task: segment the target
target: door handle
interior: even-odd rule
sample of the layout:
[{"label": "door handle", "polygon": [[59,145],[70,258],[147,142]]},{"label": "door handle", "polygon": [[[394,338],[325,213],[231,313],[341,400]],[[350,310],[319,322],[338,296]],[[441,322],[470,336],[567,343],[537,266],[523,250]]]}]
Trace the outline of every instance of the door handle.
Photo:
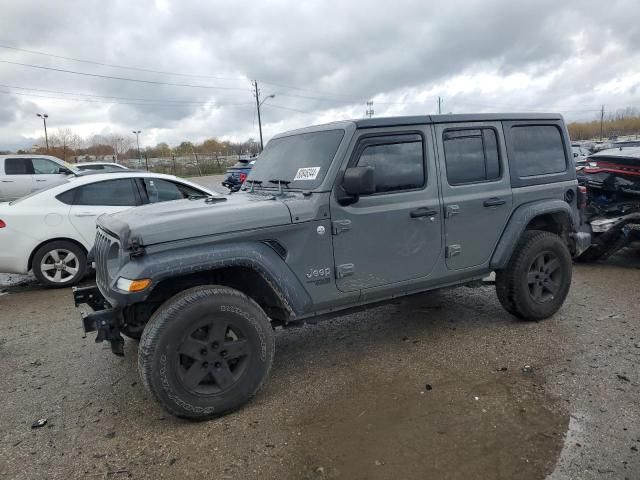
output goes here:
[{"label": "door handle", "polygon": [[505,200],[495,197],[494,197],[487,200],[483,202],[484,207],[492,207],[504,205],[506,202]]},{"label": "door handle", "polygon": [[46,182],[46,179],[36,179],[36,182]]},{"label": "door handle", "polygon": [[96,216],[96,215],[90,212],[77,212],[79,213],[74,213],[74,216],[79,217],[89,217]]},{"label": "door handle", "polygon": [[425,217],[429,216],[433,216],[437,215],[438,212],[436,210],[430,209],[427,207],[420,207],[410,212],[410,217],[413,218]]},{"label": "door handle", "polygon": [[2,180],[2,183],[14,183],[14,181],[10,180]]}]

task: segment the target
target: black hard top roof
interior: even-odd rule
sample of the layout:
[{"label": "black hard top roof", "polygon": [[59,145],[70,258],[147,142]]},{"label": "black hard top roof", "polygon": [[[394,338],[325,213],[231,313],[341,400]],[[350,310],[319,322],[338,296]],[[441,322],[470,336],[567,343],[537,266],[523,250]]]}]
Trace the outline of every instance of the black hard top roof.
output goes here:
[{"label": "black hard top roof", "polygon": [[562,115],[555,113],[486,113],[484,114],[456,114],[409,116],[385,117],[354,120],[357,128],[387,127],[439,123],[465,122],[482,121],[525,120],[562,120]]}]

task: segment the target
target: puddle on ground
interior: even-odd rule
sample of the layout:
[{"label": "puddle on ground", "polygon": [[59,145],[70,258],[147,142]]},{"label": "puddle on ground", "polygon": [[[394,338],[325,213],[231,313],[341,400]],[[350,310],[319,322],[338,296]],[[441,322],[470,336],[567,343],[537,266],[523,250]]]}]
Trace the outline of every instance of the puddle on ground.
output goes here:
[{"label": "puddle on ground", "polygon": [[568,419],[558,400],[546,393],[535,377],[513,372],[482,379],[472,376],[465,380],[460,378],[439,384],[431,389],[412,380],[410,376],[390,383],[371,377],[359,383],[354,383],[325,399],[319,407],[306,410],[298,417],[299,441],[290,450],[294,458],[294,470],[282,475],[287,478],[333,478],[358,479],[404,479],[543,478],[552,471],[563,445]]}]

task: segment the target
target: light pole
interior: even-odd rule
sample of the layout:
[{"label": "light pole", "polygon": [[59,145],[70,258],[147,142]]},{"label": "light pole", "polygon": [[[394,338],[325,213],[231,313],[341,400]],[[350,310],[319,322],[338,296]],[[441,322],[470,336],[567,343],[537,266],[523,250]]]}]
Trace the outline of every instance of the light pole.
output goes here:
[{"label": "light pole", "polygon": [[261,101],[260,100],[260,92],[258,88],[258,84],[257,81],[254,81],[255,94],[257,110],[258,120],[259,124],[260,144],[260,151],[262,151],[264,146],[263,145],[263,139],[261,121],[261,111],[260,109],[263,103],[270,98],[274,98],[276,94],[272,94],[268,96]]},{"label": "light pole", "polygon": [[142,132],[139,130],[131,132],[136,135],[137,147],[139,163],[140,166],[141,158],[139,140],[139,134]]},{"label": "light pole", "polygon": [[37,113],[36,115],[41,118],[43,119],[45,135],[46,147],[47,153],[49,153],[49,149],[48,138],[47,129],[46,120],[48,117],[48,115],[46,114]]}]

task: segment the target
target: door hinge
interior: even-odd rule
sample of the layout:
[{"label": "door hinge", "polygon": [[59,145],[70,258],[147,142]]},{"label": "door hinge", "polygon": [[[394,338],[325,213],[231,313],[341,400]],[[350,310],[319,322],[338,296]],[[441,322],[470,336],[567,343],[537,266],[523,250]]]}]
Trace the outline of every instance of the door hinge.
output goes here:
[{"label": "door hinge", "polygon": [[347,231],[351,229],[352,224],[351,220],[346,219],[344,220],[336,220],[332,222],[332,234],[334,235],[338,235],[343,232]]},{"label": "door hinge", "polygon": [[448,245],[446,249],[446,257],[449,258],[456,256],[461,254],[462,249],[461,245],[455,244],[451,245]]},{"label": "door hinge", "polygon": [[353,274],[355,269],[354,264],[350,263],[346,264],[344,264],[336,266],[336,276],[338,279],[343,278],[349,276]]},{"label": "door hinge", "polygon": [[446,208],[446,218],[449,218],[459,214],[460,213],[460,209],[459,205],[448,205]]}]

